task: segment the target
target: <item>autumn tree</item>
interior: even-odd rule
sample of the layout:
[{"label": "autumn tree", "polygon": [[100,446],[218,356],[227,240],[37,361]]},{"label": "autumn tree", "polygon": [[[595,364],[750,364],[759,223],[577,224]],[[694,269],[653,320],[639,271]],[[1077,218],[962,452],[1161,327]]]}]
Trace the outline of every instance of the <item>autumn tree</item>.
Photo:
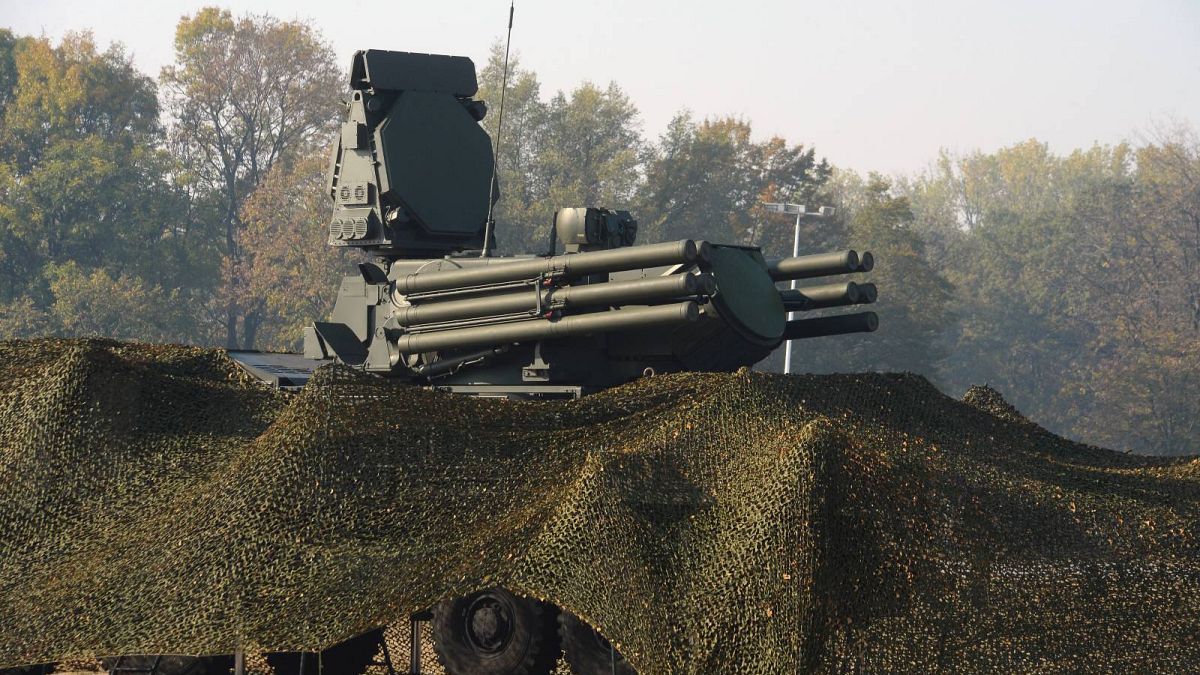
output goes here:
[{"label": "autumn tree", "polygon": [[[954,331],[953,287],[930,263],[926,256],[924,243],[914,228],[914,215],[908,198],[893,193],[890,181],[874,173],[864,181],[856,181],[858,195],[836,206],[845,216],[847,243],[856,242],[860,250],[871,250],[880,263],[863,281],[875,282],[881,291],[876,305],[856,309],[875,311],[881,316],[879,329],[874,333],[845,335],[801,341],[793,347],[793,365],[803,370],[819,372],[901,371],[920,373],[935,381],[940,380],[940,367],[947,354],[947,346],[941,336]],[[829,313],[846,313],[849,309],[839,309]]]},{"label": "autumn tree", "polygon": [[225,282],[217,304],[227,347],[254,347],[261,320],[261,302],[251,301],[237,272],[241,267],[241,210],[246,199],[274,167],[309,155],[314,149],[327,143],[341,110],[339,95],[345,86],[330,47],[310,24],[297,21],[285,22],[266,15],[251,15],[235,18],[228,11],[210,7],[180,20],[175,33],[175,63],[164,69],[160,77],[168,109],[174,118],[170,133],[172,147],[196,191],[220,205],[218,215],[224,237]]},{"label": "autumn tree", "polygon": [[[496,208],[497,238],[502,253],[542,252],[547,248],[553,215],[557,208],[576,206],[630,207],[639,182],[641,139],[638,111],[632,101],[614,82],[603,88],[585,82],[568,93],[559,91],[547,101],[542,99],[537,73],[522,68],[519,55],[510,59],[503,128],[499,144],[498,163],[501,198]],[[480,71],[480,96],[491,106],[482,124],[496,142],[504,62],[503,45],[493,44],[487,64]]]},{"label": "autumn tree", "polygon": [[548,102],[545,132],[545,146],[540,158],[540,170],[547,187],[550,200],[560,206],[606,206],[618,208],[631,202],[638,182],[639,151],[642,144],[638,111],[627,95],[614,82],[603,88],[585,81],[568,94],[560,91]]},{"label": "autumn tree", "polygon": [[688,237],[730,242],[735,236],[735,222],[743,221],[755,204],[754,200],[761,187],[752,172],[753,154],[749,124],[733,118],[696,123],[688,112],[676,116],[650,153],[646,171],[647,179],[641,194],[640,214],[645,241],[663,241]]},{"label": "autumn tree", "polygon": [[37,303],[29,296],[22,296],[7,302],[0,302],[0,339],[30,338],[58,333],[57,326],[53,325],[44,308]]},{"label": "autumn tree", "polygon": [[[57,47],[42,38],[16,38],[6,32],[0,36],[0,81],[8,83],[0,98],[0,296],[6,333],[27,334],[40,324],[42,333],[97,331],[120,328],[115,324],[80,324],[72,309],[59,302],[62,292],[96,292],[95,302],[115,303],[118,296],[104,294],[104,284],[89,285],[105,278],[124,281],[131,287],[155,288],[172,296],[177,303],[192,302],[194,295],[182,287],[195,283],[189,274],[205,269],[204,250],[187,237],[190,208],[185,194],[171,179],[174,167],[170,156],[157,146],[162,137],[154,81],[137,72],[119,45],[100,52],[89,34],[68,34]],[[184,314],[172,313],[176,322],[154,334],[179,339],[191,334],[194,325]],[[146,319],[137,312],[152,310],[146,305],[105,313],[118,323],[133,323]]]},{"label": "autumn tree", "polygon": [[953,393],[979,382],[994,385],[1035,420],[1056,431],[1088,441],[1145,452],[1173,454],[1193,450],[1200,439],[1193,403],[1200,381],[1196,347],[1197,203],[1200,149],[1185,130],[1135,149],[1126,144],[1099,146],[1059,155],[1035,140],[991,152],[942,157],[935,168],[903,184],[915,207],[916,229],[933,252],[929,261],[954,284],[958,329],[945,337],[948,351],[941,367],[941,379]]},{"label": "autumn tree", "polygon": [[1095,328],[1068,381],[1073,396],[1070,412],[1078,430],[1097,442],[1167,454],[1192,454],[1200,444],[1200,420],[1195,413],[1195,401],[1200,399],[1200,143],[1189,128],[1174,128],[1161,133],[1152,142],[1132,152],[1124,152],[1108,190],[1088,190],[1076,207],[1088,220],[1088,237],[1082,240],[1079,283],[1085,304],[1075,307],[1072,318],[1092,322]]},{"label": "autumn tree", "polygon": [[[639,192],[638,209],[644,241],[662,241],[686,237],[764,246],[772,255],[791,255],[792,229],[778,227],[759,206],[763,200],[813,201],[827,176],[827,166],[815,159],[815,152],[800,145],[790,145],[778,137],[755,143],[749,121],[729,117],[696,122],[687,111],[676,116],[646,158],[646,179]],[[805,241],[806,246],[819,244],[815,236]]]},{"label": "autumn tree", "polygon": [[49,309],[59,331],[66,335],[100,336],[118,339],[152,342],[167,342],[180,340],[180,326],[186,326],[189,320],[183,292],[179,289],[166,289],[154,283],[126,273],[112,272],[104,267],[88,271],[72,260],[60,265],[50,265],[46,271],[54,301]]},{"label": "autumn tree", "polygon": [[258,341],[262,348],[285,351],[301,350],[303,328],[315,320],[323,320],[330,315],[343,275],[353,272],[352,262],[362,257],[357,250],[331,248],[327,243],[329,201],[325,188],[327,158],[321,153],[287,165],[277,165],[246,200],[241,215],[245,228],[242,234],[242,254],[237,272],[243,283],[241,287],[247,298],[237,298],[242,304],[258,303],[262,319]]},{"label": "autumn tree", "polygon": [[18,76],[16,64],[15,51],[19,38],[7,29],[0,29],[0,119],[9,103],[16,96],[16,87]]},{"label": "autumn tree", "polygon": [[953,200],[951,207],[920,206],[925,213],[951,213],[958,219],[954,222],[919,225],[924,232],[961,228],[965,237],[943,237],[943,243],[953,241],[932,263],[956,288],[955,310],[960,319],[956,333],[946,337],[953,345],[943,366],[942,379],[953,392],[963,391],[972,384],[989,384],[1003,391],[1016,406],[1057,431],[1066,430],[1058,399],[1062,383],[1070,374],[1071,362],[1064,356],[1077,353],[1090,334],[1088,325],[1068,319],[1070,276],[1079,258],[1078,228],[1064,209],[1070,190],[1062,162],[1044,143],[1029,141],[990,154],[973,153],[955,161],[944,161],[934,171],[947,188],[928,192]]},{"label": "autumn tree", "polygon": [[95,137],[114,142],[125,140],[143,141],[160,133],[159,110],[154,81],[137,71],[122,47],[113,44],[107,51],[99,52],[90,33],[68,33],[56,47],[44,38],[19,38],[4,30],[0,42],[0,83],[9,87],[0,98],[4,117],[0,135],[0,151],[11,171],[18,175],[28,175],[50,149],[63,142]]},{"label": "autumn tree", "polygon": [[37,273],[47,260],[81,259],[91,266],[115,256],[132,262],[139,259],[135,248],[156,237],[169,214],[148,212],[170,207],[156,196],[171,192],[162,179],[163,159],[150,146],[159,130],[153,82],[135,72],[118,46],[99,54],[89,34],[71,34],[57,48],[44,39],[23,38],[0,41],[6,52],[0,62],[10,62],[13,76],[0,123],[0,158],[4,171],[0,181],[0,226],[4,252],[0,268],[9,297],[43,289]]}]

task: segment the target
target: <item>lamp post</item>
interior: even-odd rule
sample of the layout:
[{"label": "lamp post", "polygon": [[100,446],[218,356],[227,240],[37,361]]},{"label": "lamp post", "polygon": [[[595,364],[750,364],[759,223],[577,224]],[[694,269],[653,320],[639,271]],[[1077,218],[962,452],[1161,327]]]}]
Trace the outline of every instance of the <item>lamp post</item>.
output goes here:
[{"label": "lamp post", "polygon": [[[808,210],[805,205],[782,202],[762,202],[762,206],[770,213],[795,214],[794,236],[792,256],[799,257],[800,229],[801,220],[805,217],[820,218],[833,216],[835,211],[833,207],[822,206],[815,210]],[[785,355],[784,374],[791,374],[792,347],[792,341],[788,340],[785,346]],[[797,281],[793,279],[790,284],[791,289],[797,289]],[[788,320],[795,319],[795,312],[789,312]]]}]

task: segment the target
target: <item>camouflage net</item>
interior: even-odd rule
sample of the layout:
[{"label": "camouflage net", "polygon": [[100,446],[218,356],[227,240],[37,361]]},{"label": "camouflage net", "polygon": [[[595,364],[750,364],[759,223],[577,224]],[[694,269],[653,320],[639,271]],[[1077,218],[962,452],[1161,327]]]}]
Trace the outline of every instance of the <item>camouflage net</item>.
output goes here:
[{"label": "camouflage net", "polygon": [[1070,443],[1027,422],[992,391],[977,387],[961,402],[943,396],[922,378],[906,375],[778,376],[753,374],[657,376],[576,402],[532,403],[457,397],[325,367],[300,395],[277,394],[250,381],[219,351],[94,341],[0,342],[0,666],[123,653],[186,653],[318,649],[375,626],[397,622],[442,598],[498,584],[554,602],[599,627],[643,673],[913,672],[1179,672],[1200,670],[1200,460],[1139,458]]}]

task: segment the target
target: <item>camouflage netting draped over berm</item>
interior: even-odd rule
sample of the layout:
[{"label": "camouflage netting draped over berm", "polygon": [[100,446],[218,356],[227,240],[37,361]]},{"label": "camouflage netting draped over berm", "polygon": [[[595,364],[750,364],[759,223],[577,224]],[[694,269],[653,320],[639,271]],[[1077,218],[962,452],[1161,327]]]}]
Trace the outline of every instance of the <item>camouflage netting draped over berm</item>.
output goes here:
[{"label": "camouflage netting draped over berm", "polygon": [[274,393],[246,379],[221,351],[90,341],[0,342],[0,666],[115,653],[201,653],[318,648],[476,588],[501,585],[552,601],[593,623],[644,673],[954,672],[1194,672],[1200,668],[1200,460],[1138,458],[1066,442],[1027,422],[992,391],[978,387],[962,403],[943,396],[922,378],[907,375],[777,376],[753,374],[656,376],[576,402],[529,403],[457,397],[325,367],[300,395]]}]

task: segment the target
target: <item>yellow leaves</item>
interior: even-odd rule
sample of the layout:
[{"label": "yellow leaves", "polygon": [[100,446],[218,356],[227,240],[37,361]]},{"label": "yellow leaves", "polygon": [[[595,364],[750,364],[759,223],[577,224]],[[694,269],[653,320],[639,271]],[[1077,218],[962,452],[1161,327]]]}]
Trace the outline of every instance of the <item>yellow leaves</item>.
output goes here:
[{"label": "yellow leaves", "polygon": [[[5,123],[14,130],[31,131],[44,125],[52,127],[67,124],[75,110],[84,103],[84,88],[79,65],[67,63],[45,38],[26,38],[15,51],[15,63],[18,77],[15,97],[5,112]],[[77,59],[95,56],[94,50],[89,54],[80,53],[75,55]],[[69,48],[69,36],[62,43]]]},{"label": "yellow leaves", "polygon": [[246,306],[261,305],[265,321],[259,337],[264,348],[294,351],[299,345],[303,327],[315,317],[327,316],[331,312],[342,275],[353,271],[345,249],[330,250],[323,236],[313,236],[326,230],[329,210],[323,193],[325,157],[317,153],[287,168],[279,167],[269,173],[261,184],[247,199],[241,213],[246,226],[241,238],[243,257],[232,271],[225,292],[237,298]]}]

